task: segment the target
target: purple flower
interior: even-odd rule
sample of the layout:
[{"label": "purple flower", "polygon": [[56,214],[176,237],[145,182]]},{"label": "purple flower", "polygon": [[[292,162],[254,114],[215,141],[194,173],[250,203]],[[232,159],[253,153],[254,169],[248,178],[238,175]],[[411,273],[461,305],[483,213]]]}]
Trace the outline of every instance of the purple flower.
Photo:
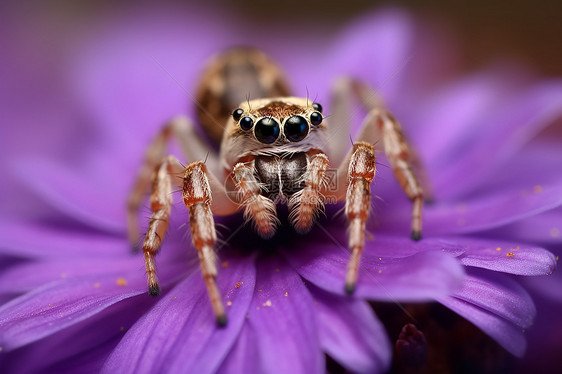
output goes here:
[{"label": "purple flower", "polygon": [[[341,31],[331,30],[322,35],[295,30],[279,35],[259,35],[237,19],[217,17],[211,28],[205,11],[158,11],[146,9],[137,13],[119,12],[92,20],[66,44],[48,52],[64,66],[31,60],[19,67],[20,58],[44,44],[42,38],[12,27],[9,59],[0,71],[4,86],[0,93],[11,128],[5,128],[8,141],[3,149],[0,171],[11,179],[3,183],[2,203],[6,208],[0,217],[0,295],[6,302],[0,309],[0,364],[5,372],[232,372],[324,372],[326,353],[352,372],[384,372],[390,365],[391,345],[384,329],[366,300],[415,303],[436,300],[476,325],[516,356],[525,351],[524,330],[532,324],[536,312],[530,296],[511,274],[526,276],[551,274],[556,265],[553,254],[533,244],[541,232],[544,215],[562,204],[562,175],[553,157],[559,144],[529,141],[562,113],[562,82],[508,85],[491,72],[468,77],[428,94],[418,78],[439,72],[424,54],[409,16],[393,10],[367,16]],[[318,95],[318,102],[328,103],[331,80],[345,73],[363,79],[380,91],[427,165],[436,201],[424,209],[424,240],[414,243],[408,237],[411,207],[387,167],[379,167],[373,190],[382,200],[376,203],[369,229],[374,238],[367,243],[354,298],[345,296],[343,282],[348,255],[344,222],[333,207],[310,235],[300,236],[287,229],[268,242],[257,240],[247,228],[239,234],[240,217],[224,218],[218,282],[230,319],[226,329],[217,329],[195,255],[185,235],[186,210],[178,204],[157,263],[164,294],[157,300],[148,297],[141,256],[131,254],[125,236],[124,202],[146,146],[163,120],[182,112],[193,117],[193,108],[186,108],[185,90],[191,90],[207,57],[226,46],[243,42],[264,48],[287,69],[297,95]],[[32,89],[18,86],[18,79],[37,66],[43,68]],[[512,229],[522,222],[533,222],[530,228]],[[31,93],[43,92],[36,106]],[[51,132],[58,137],[47,144]],[[22,142],[31,136],[31,146]]]}]

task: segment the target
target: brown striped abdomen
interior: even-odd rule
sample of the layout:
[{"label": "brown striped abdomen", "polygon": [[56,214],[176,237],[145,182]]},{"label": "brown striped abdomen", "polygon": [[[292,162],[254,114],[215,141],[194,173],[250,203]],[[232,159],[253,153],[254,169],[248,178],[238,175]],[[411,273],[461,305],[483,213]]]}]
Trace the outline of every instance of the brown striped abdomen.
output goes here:
[{"label": "brown striped abdomen", "polygon": [[199,104],[197,108],[198,119],[209,138],[218,146],[221,140],[226,122],[233,111],[240,103],[250,99],[286,96],[291,96],[283,73],[273,60],[262,52],[254,48],[244,47],[236,47],[225,51],[213,57],[209,62],[203,73],[197,89],[196,99]]}]

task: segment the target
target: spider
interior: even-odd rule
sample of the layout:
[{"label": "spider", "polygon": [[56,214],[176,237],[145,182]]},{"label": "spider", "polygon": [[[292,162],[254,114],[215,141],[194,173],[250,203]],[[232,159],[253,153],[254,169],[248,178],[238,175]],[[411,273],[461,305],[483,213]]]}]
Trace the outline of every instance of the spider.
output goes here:
[{"label": "spider", "polygon": [[[349,225],[349,247],[351,254],[345,277],[345,291],[353,294],[357,280],[360,260],[365,242],[365,229],[371,202],[370,186],[376,171],[374,144],[379,137],[394,173],[406,195],[413,201],[411,239],[421,239],[423,192],[412,166],[420,166],[411,147],[404,138],[399,124],[385,108],[375,91],[355,79],[343,78],[337,81],[334,90],[332,125],[328,125],[321,105],[308,99],[290,96],[283,72],[267,55],[257,49],[237,47],[220,53],[211,60],[203,74],[197,92],[198,118],[207,136],[216,146],[220,141],[220,150],[208,151],[205,141],[197,134],[191,121],[183,116],[173,118],[160,130],[148,148],[144,162],[131,191],[127,206],[128,236],[134,246],[139,236],[137,214],[145,192],[151,186],[150,206],[152,212],[142,248],[146,267],[149,294],[156,297],[160,292],[154,260],[168,226],[173,189],[182,189],[183,203],[188,208],[192,242],[197,251],[204,280],[218,326],[224,326],[227,322],[225,311],[215,280],[217,273],[214,245],[217,239],[213,215],[229,215],[243,209],[245,218],[252,222],[257,233],[264,238],[272,238],[279,224],[276,212],[276,204],[287,204],[289,211],[289,220],[297,232],[304,233],[310,230],[328,197],[335,201],[345,201],[345,212]],[[347,135],[347,116],[352,96],[356,97],[368,111],[357,138],[349,152],[347,142],[340,140]],[[174,156],[166,156],[168,141],[176,139],[190,163],[186,167]],[[330,188],[326,182],[329,170],[334,171],[337,183]],[[248,92],[260,98],[252,100],[246,98]],[[208,155],[205,162],[198,160],[204,153]]]}]

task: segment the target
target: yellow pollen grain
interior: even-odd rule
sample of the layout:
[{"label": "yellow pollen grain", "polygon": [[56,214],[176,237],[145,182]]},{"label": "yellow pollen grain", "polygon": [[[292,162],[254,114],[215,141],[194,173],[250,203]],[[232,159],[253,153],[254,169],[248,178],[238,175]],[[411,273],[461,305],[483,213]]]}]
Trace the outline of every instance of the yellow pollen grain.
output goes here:
[{"label": "yellow pollen grain", "polygon": [[276,267],[275,272],[280,272],[280,270],[281,269],[277,268]]},{"label": "yellow pollen grain", "polygon": [[262,304],[263,306],[267,307],[271,307],[272,305],[271,301],[269,300],[266,301],[266,302]]},{"label": "yellow pollen grain", "polygon": [[230,264],[226,261],[225,261],[221,263],[221,265],[223,268],[227,268],[229,265]]},{"label": "yellow pollen grain", "polygon": [[66,276],[66,273],[61,273],[60,277],[61,275],[61,278],[66,278],[67,274]]},{"label": "yellow pollen grain", "polygon": [[238,282],[235,284],[235,288],[239,288],[243,283],[244,282]]},{"label": "yellow pollen grain", "polygon": [[231,300],[230,302],[229,300],[227,303],[227,307],[228,305],[230,307],[232,304]]},{"label": "yellow pollen grain", "polygon": [[95,283],[94,286],[94,288],[99,288],[100,287],[100,283]]},{"label": "yellow pollen grain", "polygon": [[497,251],[501,251],[501,247],[497,247],[496,250]]},{"label": "yellow pollen grain", "polygon": [[382,259],[383,258],[379,257],[379,261],[382,261]]},{"label": "yellow pollen grain", "polygon": [[0,353],[3,349],[4,348],[0,346]]},{"label": "yellow pollen grain", "polygon": [[177,299],[177,296],[174,296],[174,299]]},{"label": "yellow pollen grain", "polygon": [[515,249],[515,250],[519,250],[520,248],[518,245]]},{"label": "yellow pollen grain", "polygon": [[557,262],[559,260],[559,256],[556,256],[555,260],[556,259]]},{"label": "yellow pollen grain", "polygon": [[124,326],[121,326],[120,329],[120,331],[124,331]]},{"label": "yellow pollen grain", "polygon": [[556,238],[560,236],[560,230],[557,228],[552,228],[550,231],[550,236],[554,238]]},{"label": "yellow pollen grain", "polygon": [[457,220],[457,224],[458,226],[462,226],[465,225],[466,221],[465,219],[461,217],[462,218],[458,218]]},{"label": "yellow pollen grain", "polygon": [[543,187],[539,185],[535,185],[533,188],[534,193],[539,194],[543,191]]},{"label": "yellow pollen grain", "polygon": [[382,272],[382,270],[378,270],[378,273],[381,274]]},{"label": "yellow pollen grain", "polygon": [[285,292],[284,296],[287,297],[288,296],[288,292]]},{"label": "yellow pollen grain", "polygon": [[116,283],[119,286],[123,286],[127,285],[127,281],[123,278],[117,278]]},{"label": "yellow pollen grain", "polygon": [[51,306],[50,302],[48,305],[49,306]]},{"label": "yellow pollen grain", "polygon": [[260,290],[259,288],[258,292],[262,292],[261,288]]},{"label": "yellow pollen grain", "polygon": [[516,255],[514,253],[510,252],[506,254],[506,257],[508,257],[512,258]]}]

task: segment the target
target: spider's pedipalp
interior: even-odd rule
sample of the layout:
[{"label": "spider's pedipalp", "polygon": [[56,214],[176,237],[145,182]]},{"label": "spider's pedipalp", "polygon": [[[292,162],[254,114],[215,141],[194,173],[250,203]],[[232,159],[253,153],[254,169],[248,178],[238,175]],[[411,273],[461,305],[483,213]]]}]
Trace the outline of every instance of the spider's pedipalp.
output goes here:
[{"label": "spider's pedipalp", "polygon": [[304,176],[304,187],[298,192],[292,195],[289,201],[290,214],[289,218],[294,227],[297,232],[304,233],[308,232],[311,228],[317,215],[324,207],[324,196],[321,191],[325,185],[325,173],[329,164],[328,157],[322,153],[316,153],[311,155],[308,163],[307,170]]},{"label": "spider's pedipalp", "polygon": [[247,163],[238,163],[233,170],[233,177],[236,183],[236,190],[238,191],[244,211],[244,216],[246,220],[252,220],[255,228],[259,235],[264,238],[269,238],[273,236],[280,222],[277,217],[275,204],[268,198],[260,194],[262,187],[254,174],[255,162],[252,161]]}]

